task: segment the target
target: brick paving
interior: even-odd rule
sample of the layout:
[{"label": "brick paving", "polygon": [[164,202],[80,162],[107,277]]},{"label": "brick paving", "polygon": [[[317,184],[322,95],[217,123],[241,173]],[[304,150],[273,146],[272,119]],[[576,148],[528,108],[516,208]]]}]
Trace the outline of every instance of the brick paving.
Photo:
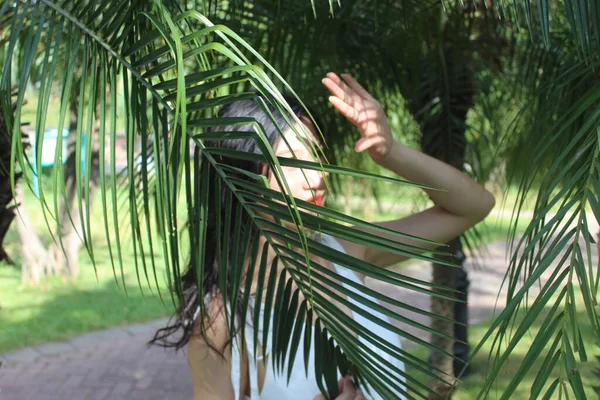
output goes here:
[{"label": "brick paving", "polygon": [[181,351],[177,353],[157,347],[148,348],[145,344],[156,327],[164,325],[165,319],[145,324],[138,324],[134,334],[125,329],[118,328],[82,336],[64,343],[53,343],[5,354],[0,357],[4,363],[0,368],[0,400],[85,400],[130,399],[137,400],[192,399],[192,386],[185,353]]},{"label": "brick paving", "polygon": [[[146,343],[156,329],[164,325],[167,320],[163,319],[144,324],[138,324],[91,333],[60,343],[51,343],[0,355],[0,400],[115,400],[122,399],[143,400],[163,399],[175,400],[192,399],[192,385],[185,353],[155,347],[147,348]],[[466,264],[471,282],[469,294],[469,322],[473,324],[493,317],[498,294],[507,267],[505,243],[494,243],[485,250],[479,259]],[[429,307],[428,296],[393,287],[383,283],[368,283],[370,286],[411,305],[425,309]],[[402,269],[402,273],[428,281],[431,276],[430,268],[416,262]],[[396,324],[412,333],[424,337],[429,336],[409,326]],[[428,320],[418,315],[410,315],[416,320],[428,325]]]}]

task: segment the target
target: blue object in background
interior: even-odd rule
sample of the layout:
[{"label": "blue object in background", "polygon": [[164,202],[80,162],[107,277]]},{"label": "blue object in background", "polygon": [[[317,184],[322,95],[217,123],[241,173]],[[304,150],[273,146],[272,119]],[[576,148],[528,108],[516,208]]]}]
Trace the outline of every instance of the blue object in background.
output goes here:
[{"label": "blue object in background", "polygon": [[[54,128],[45,131],[42,145],[41,160],[41,165],[44,167],[54,165],[55,159],[56,149],[58,142],[58,129]],[[70,131],[66,128],[62,131],[62,163],[66,162],[67,156],[67,139]],[[35,158],[37,139],[33,144],[33,153]]]},{"label": "blue object in background", "polygon": [[[58,135],[59,133],[57,128],[52,128],[45,131],[42,143],[41,158],[41,167],[52,167],[55,163],[55,157],[59,138]],[[33,183],[34,194],[39,195],[40,176],[41,172],[37,170],[37,163],[35,159],[37,151],[36,146],[37,140],[34,140],[32,146],[32,161]],[[68,142],[69,130],[65,127],[62,131],[62,165],[68,160]],[[85,163],[86,153],[85,149],[86,143],[86,138],[85,134],[81,138],[81,146],[82,150],[81,155],[82,171],[85,171]]]}]

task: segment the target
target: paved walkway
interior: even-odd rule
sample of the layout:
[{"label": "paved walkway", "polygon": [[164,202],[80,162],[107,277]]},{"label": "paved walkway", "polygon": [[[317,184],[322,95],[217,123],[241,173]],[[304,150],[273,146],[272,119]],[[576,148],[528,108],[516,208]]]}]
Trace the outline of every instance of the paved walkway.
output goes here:
[{"label": "paved walkway", "polygon": [[164,326],[165,319],[145,324],[138,324],[123,328],[116,328],[84,335],[63,343],[52,343],[1,355],[3,364],[0,368],[0,400],[105,400],[129,399],[140,400],[191,399],[192,395],[191,379],[188,371],[186,358],[183,352],[166,351],[157,347],[148,348],[145,344],[157,327]]},{"label": "paved walkway", "polygon": [[[138,324],[87,334],[63,343],[53,343],[0,355],[3,364],[0,368],[0,400],[84,400],[121,399],[168,400],[192,399],[192,386],[185,353],[153,347],[148,349],[145,345],[157,327],[164,326],[165,319],[145,324]],[[469,306],[471,324],[490,319],[493,315],[498,294],[507,264],[505,259],[506,247],[504,243],[494,243],[483,251],[480,258],[467,264],[470,279]],[[373,287],[410,304],[423,308],[429,308],[429,297],[414,292],[404,291],[386,284],[374,284]],[[430,268],[423,264],[413,264],[403,269],[403,273],[426,280],[430,279]],[[414,314],[413,318],[427,324],[427,319]],[[423,337],[423,332],[413,332]]]}]

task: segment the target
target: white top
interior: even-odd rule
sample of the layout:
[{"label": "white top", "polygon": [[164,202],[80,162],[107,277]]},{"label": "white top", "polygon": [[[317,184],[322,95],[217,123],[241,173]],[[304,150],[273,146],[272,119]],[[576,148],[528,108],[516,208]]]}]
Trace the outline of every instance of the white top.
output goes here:
[{"label": "white top", "polygon": [[[284,400],[288,399],[301,400],[312,400],[320,391],[316,382],[314,366],[314,347],[311,347],[308,369],[308,377],[305,373],[303,346],[298,347],[299,354],[295,357],[293,370],[288,385],[287,380],[287,361],[282,375],[274,376],[272,368],[270,368],[271,360],[266,364],[266,374],[261,392],[259,393],[258,377],[253,348],[251,344],[254,340],[251,316],[249,312],[245,327],[245,333],[249,363],[249,373],[251,392],[250,397],[246,396],[245,400]],[[401,344],[398,336],[360,315],[354,312],[352,318],[369,331],[401,349]],[[240,361],[239,346],[234,345],[232,350],[231,367],[232,365],[231,379],[235,394],[235,400],[239,399],[240,391]],[[360,336],[359,340],[373,352],[385,359],[404,373],[404,363],[398,359],[390,357]],[[337,273],[362,285],[362,281],[349,269],[333,264]],[[332,236],[322,235],[321,241],[327,246],[344,253],[343,247]],[[271,349],[272,331],[272,323],[271,323],[267,346],[261,345],[267,358]],[[380,319],[391,322],[386,316],[374,310],[367,309],[370,314]],[[384,399],[371,388],[370,395],[363,391],[369,399],[377,400]],[[351,298],[347,299],[356,306],[366,309],[368,308]],[[403,395],[396,393],[393,399],[405,399]],[[345,288],[352,291],[357,290],[344,283]],[[375,302],[375,299],[363,293],[364,297]],[[393,378],[396,382],[403,381],[403,377]],[[303,335],[300,340],[301,345],[304,340]]]}]

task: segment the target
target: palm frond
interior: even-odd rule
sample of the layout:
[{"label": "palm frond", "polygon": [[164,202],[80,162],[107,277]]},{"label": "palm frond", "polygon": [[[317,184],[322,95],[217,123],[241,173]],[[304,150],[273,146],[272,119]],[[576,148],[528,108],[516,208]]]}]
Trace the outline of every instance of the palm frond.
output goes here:
[{"label": "palm frond", "polygon": [[[589,325],[597,336],[600,328],[597,306],[598,278],[594,233],[589,231],[598,221],[599,138],[597,128],[600,121],[597,106],[600,99],[600,86],[586,63],[555,49],[542,49],[527,54],[529,68],[524,68],[520,76],[521,90],[529,101],[513,130],[520,132],[509,137],[511,157],[508,166],[513,181],[519,184],[519,195],[513,216],[517,221],[527,196],[537,192],[532,220],[521,239],[516,242],[505,282],[508,292],[506,307],[484,337],[484,341],[493,338],[494,364],[479,395],[486,397],[497,375],[518,341],[535,326],[538,335],[528,350],[521,368],[513,377],[502,396],[507,399],[522,381],[524,375],[536,360],[545,360],[531,388],[531,397],[553,397],[559,381],[565,383],[558,389],[579,398],[586,398],[579,367],[588,358],[581,332]],[[578,300],[582,300],[587,318],[576,317]]]},{"label": "palm frond", "polygon": [[[385,363],[379,352],[392,355],[434,377],[438,376],[422,362],[391,343],[375,337],[340,310],[342,305],[385,329],[432,348],[421,339],[403,332],[383,318],[367,312],[374,308],[384,315],[432,333],[430,329],[378,305],[399,306],[431,316],[428,312],[398,302],[382,294],[368,290],[366,294],[340,284],[349,281],[309,258],[310,253],[378,280],[437,296],[451,297],[433,290],[430,284],[370,265],[310,238],[308,231],[320,229],[336,237],[402,254],[418,255],[420,249],[344,227],[346,223],[372,227],[366,223],[295,200],[290,194],[281,167],[320,168],[335,173],[374,180],[372,173],[276,158],[262,126],[252,118],[215,118],[218,106],[249,98],[269,113],[274,109],[287,116],[289,107],[266,70],[280,86],[292,91],[273,68],[231,29],[215,24],[194,10],[175,15],[160,3],[111,1],[101,3],[41,0],[14,3],[10,39],[5,45],[6,60],[0,90],[2,94],[14,83],[25,89],[31,76],[31,66],[42,41],[45,45],[39,74],[40,98],[36,123],[38,151],[30,160],[20,144],[19,124],[24,92],[20,92],[13,124],[13,157],[30,182],[32,162],[39,165],[50,93],[59,91],[61,100],[59,132],[64,123],[73,88],[79,81],[79,109],[77,135],[81,140],[85,130],[91,135],[91,122],[96,115],[100,118],[99,141],[107,144],[109,157],[100,156],[100,195],[103,208],[103,221],[92,221],[84,189],[76,194],[82,203],[83,238],[91,260],[95,262],[91,230],[102,224],[116,278],[131,272],[123,262],[122,252],[129,239],[136,255],[133,268],[140,284],[159,287],[154,252],[165,254],[167,274],[174,298],[185,299],[180,280],[189,262],[198,277],[196,303],[200,308],[200,320],[205,321],[204,297],[208,293],[202,282],[206,247],[208,203],[225,190],[225,200],[219,203],[222,224],[237,227],[218,238],[219,264],[230,271],[219,273],[219,286],[226,301],[239,309],[242,321],[250,310],[249,287],[246,279],[246,261],[265,279],[255,295],[267,310],[262,320],[254,315],[253,346],[260,340],[270,345],[275,370],[291,372],[298,348],[303,345],[306,364],[310,346],[336,360],[332,363],[316,360],[317,379],[323,391],[335,397],[337,372],[352,372],[360,382],[369,384],[380,394],[403,393],[408,389],[424,398],[430,390],[390,364]],[[271,168],[284,192],[269,191],[260,176],[244,173],[221,162],[223,156],[238,160],[256,156]],[[52,177],[57,191],[39,194],[50,227],[57,216],[57,203],[64,194],[62,157],[59,138]],[[252,138],[262,154],[225,152],[204,142],[231,139],[235,132],[218,132],[223,125],[239,125],[242,139]],[[126,171],[119,177],[116,165],[116,127],[118,117],[124,117],[128,162]],[[90,176],[90,156],[77,173],[78,189],[87,187]],[[240,220],[246,220],[267,242],[261,250],[248,229],[241,229]],[[238,326],[232,312],[229,320],[230,334],[234,339]],[[142,139],[142,152],[139,159],[134,143],[138,134]],[[267,261],[267,247],[275,252],[277,258]],[[91,149],[77,149],[79,161]],[[367,341],[355,341],[354,332],[362,333]],[[270,339],[258,333],[267,331],[274,328]],[[365,343],[369,343],[379,350],[371,353]],[[117,97],[122,89],[123,103]],[[271,217],[263,217],[267,208]]]},{"label": "palm frond", "polygon": [[600,3],[596,0],[579,0],[559,2],[554,2],[547,0],[536,1],[528,0],[516,1],[496,0],[491,2],[475,1],[465,2],[459,0],[450,3],[478,7],[491,7],[497,11],[498,15],[520,27],[529,34],[532,39],[543,42],[546,47],[550,47],[557,36],[562,36],[566,31],[576,45],[581,59],[585,61],[596,61],[600,43]]}]

